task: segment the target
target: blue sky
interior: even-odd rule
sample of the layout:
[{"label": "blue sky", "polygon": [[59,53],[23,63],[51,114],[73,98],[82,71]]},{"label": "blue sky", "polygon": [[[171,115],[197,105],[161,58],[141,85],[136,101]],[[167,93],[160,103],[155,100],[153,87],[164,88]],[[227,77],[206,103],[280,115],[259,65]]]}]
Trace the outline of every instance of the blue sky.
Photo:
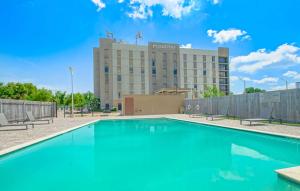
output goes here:
[{"label": "blue sky", "polygon": [[243,84],[240,79],[247,80],[247,86],[253,86],[270,90],[284,88],[285,81],[281,78],[288,79],[291,88],[296,81],[300,81],[300,32],[299,19],[300,1],[290,0],[283,1],[275,0],[244,0],[240,1],[232,0],[97,0],[11,0],[7,1],[1,0],[0,8],[0,81],[5,82],[14,81],[31,82],[41,87],[46,87],[55,90],[70,91],[68,67],[73,66],[75,70],[75,90],[81,92],[93,90],[93,64],[92,47],[98,46],[98,37],[105,37],[105,30],[112,31],[117,39],[122,39],[130,43],[134,43],[134,36],[137,31],[142,31],[144,37],[141,43],[152,41],[174,42],[194,48],[214,49],[220,46],[230,47],[231,65],[231,90],[236,93],[242,92]]}]

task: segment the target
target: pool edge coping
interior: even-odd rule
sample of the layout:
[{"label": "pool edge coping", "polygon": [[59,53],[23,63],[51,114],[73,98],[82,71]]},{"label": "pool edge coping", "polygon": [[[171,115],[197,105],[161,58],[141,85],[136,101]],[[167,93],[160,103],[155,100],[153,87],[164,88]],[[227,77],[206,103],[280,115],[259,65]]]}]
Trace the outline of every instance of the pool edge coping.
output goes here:
[{"label": "pool edge coping", "polygon": [[83,127],[89,125],[90,125],[99,121],[101,119],[97,119],[89,122],[78,125],[74,127],[72,127],[68,129],[63,130],[52,134],[42,137],[26,142],[1,150],[0,151],[0,157],[2,157],[6,155],[17,151],[25,148],[39,143],[53,138],[67,133]]},{"label": "pool edge coping", "polygon": [[[290,138],[300,140],[300,136],[295,136],[287,134],[270,132],[252,129],[246,129],[234,126],[214,124],[214,123],[199,121],[192,120],[179,118],[175,116],[163,115],[154,115],[152,116],[146,116],[148,117],[140,116],[128,116],[124,118],[105,118],[93,120],[89,122],[57,132],[43,137],[14,146],[0,151],[0,157],[7,155],[25,148],[48,140],[67,133],[83,127],[101,121],[112,120],[116,120],[139,119],[144,119],[163,118],[182,121],[187,122],[199,124],[201,124],[213,126],[221,128],[225,128],[235,130],[256,133],[286,138]],[[274,170],[280,176],[295,183],[300,185],[300,176],[298,175],[292,175],[295,173],[291,170],[295,169],[300,170],[300,166],[296,166],[292,167]],[[289,172],[292,171],[291,173]]]}]

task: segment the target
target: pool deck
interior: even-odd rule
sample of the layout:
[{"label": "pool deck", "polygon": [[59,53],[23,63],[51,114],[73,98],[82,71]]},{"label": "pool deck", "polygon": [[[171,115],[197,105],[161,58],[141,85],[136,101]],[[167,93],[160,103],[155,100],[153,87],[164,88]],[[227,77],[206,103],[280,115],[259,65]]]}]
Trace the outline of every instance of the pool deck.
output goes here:
[{"label": "pool deck", "polygon": [[289,180],[297,183],[300,184],[300,166],[296,167],[294,167],[282,169],[276,170],[277,173],[281,176],[287,179],[289,179]]},{"label": "pool deck", "polygon": [[[225,128],[247,131],[266,134],[287,137],[291,138],[300,139],[300,127],[283,125],[275,124],[262,124],[249,126],[246,122],[245,125],[240,125],[239,120],[225,119],[215,119],[214,121],[208,120],[204,117],[191,118],[189,115],[181,114],[171,114],[169,115],[158,115],[136,116],[97,116],[93,117],[89,116],[82,117],[68,118],[59,117],[54,119],[54,123],[43,125],[36,125],[35,128],[30,128],[27,130],[17,130],[12,127],[0,127],[0,156],[20,149],[31,145],[65,133],[74,130],[83,126],[100,120],[123,119],[153,118],[158,118],[163,117],[172,119],[218,126]],[[282,169],[276,171],[278,174],[295,182],[300,183],[300,167],[292,167],[294,168]],[[16,127],[19,129],[21,127]]]}]

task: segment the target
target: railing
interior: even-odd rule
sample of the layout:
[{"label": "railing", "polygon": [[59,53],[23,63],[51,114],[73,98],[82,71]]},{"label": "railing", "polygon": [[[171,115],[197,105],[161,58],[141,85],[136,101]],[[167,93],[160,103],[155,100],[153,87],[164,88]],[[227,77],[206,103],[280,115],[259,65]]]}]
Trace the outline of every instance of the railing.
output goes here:
[{"label": "railing", "polygon": [[4,99],[0,99],[0,113],[4,113],[8,120],[11,121],[22,121],[26,120],[27,116],[26,115],[26,111],[31,111],[33,114],[35,118],[56,117],[57,117],[57,112],[56,103],[54,102],[46,102],[32,101],[20,100]]}]

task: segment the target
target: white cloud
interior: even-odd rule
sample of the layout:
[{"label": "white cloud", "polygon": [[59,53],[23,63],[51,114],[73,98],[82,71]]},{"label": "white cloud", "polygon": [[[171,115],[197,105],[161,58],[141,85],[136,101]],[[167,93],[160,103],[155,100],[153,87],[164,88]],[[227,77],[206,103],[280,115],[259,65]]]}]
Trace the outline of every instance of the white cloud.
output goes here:
[{"label": "white cloud", "polygon": [[168,16],[179,19],[183,16],[189,13],[193,10],[197,10],[196,2],[199,2],[196,0],[130,0],[130,7],[132,8],[132,12],[128,14],[129,17],[141,19],[145,19],[152,15],[153,13],[152,8],[156,6],[158,6],[162,7],[162,15],[167,16]]},{"label": "white cloud", "polygon": [[254,52],[252,52],[245,56],[241,56],[233,57],[231,60],[231,64],[230,64],[232,72],[233,71],[238,71],[248,73],[253,73],[266,67],[275,64],[290,64],[294,65],[300,63],[300,56],[299,52],[300,48],[293,45],[288,44],[284,44],[279,46],[276,50],[268,52],[266,49],[260,49]]},{"label": "white cloud", "polygon": [[[271,90],[285,90],[286,89],[286,85],[281,85],[277,86],[271,87]],[[293,89],[296,88],[296,84],[294,83],[289,83],[288,86],[289,89]]]},{"label": "white cloud", "polygon": [[145,7],[145,5],[141,5],[139,6],[131,6],[131,7],[133,11],[130,13],[128,13],[128,16],[135,19],[145,19],[149,17],[147,16],[152,16],[153,14],[152,10],[150,9],[148,8],[150,7]]},{"label": "white cloud", "polygon": [[233,82],[239,80],[239,79],[242,80],[249,82],[252,82],[258,84],[269,84],[276,83],[280,80],[278,78],[274,77],[267,77],[267,76],[261,79],[252,79],[248,77],[241,77],[235,76],[231,76],[230,78],[231,82]]},{"label": "white cloud", "polygon": [[125,1],[123,0],[118,0],[118,3],[123,3]]},{"label": "white cloud", "polygon": [[220,3],[220,0],[211,0],[211,2],[215,5]]},{"label": "white cloud", "polygon": [[252,82],[259,84],[273,83],[277,83],[279,79],[274,77],[267,77],[263,78],[259,80],[252,80]]},{"label": "white cloud", "polygon": [[104,8],[105,8],[106,5],[105,4],[102,0],[90,0],[98,7],[97,11],[99,11]]},{"label": "white cloud", "polygon": [[180,48],[184,48],[188,49],[192,48],[192,45],[193,44],[190,43],[186,44],[184,46],[184,44],[180,46]]},{"label": "white cloud", "polygon": [[287,72],[283,74],[283,76],[295,79],[296,80],[300,79],[300,73],[299,73],[295,71],[287,71]]},{"label": "white cloud", "polygon": [[233,82],[238,81],[240,78],[237,76],[230,76],[230,81]]},{"label": "white cloud", "polygon": [[224,43],[236,41],[238,38],[242,38],[243,40],[250,39],[250,35],[247,35],[247,32],[243,30],[237,29],[231,29],[218,31],[210,29],[206,31],[208,36],[213,38],[214,39],[213,41],[214,43],[218,43],[222,44]]}]

